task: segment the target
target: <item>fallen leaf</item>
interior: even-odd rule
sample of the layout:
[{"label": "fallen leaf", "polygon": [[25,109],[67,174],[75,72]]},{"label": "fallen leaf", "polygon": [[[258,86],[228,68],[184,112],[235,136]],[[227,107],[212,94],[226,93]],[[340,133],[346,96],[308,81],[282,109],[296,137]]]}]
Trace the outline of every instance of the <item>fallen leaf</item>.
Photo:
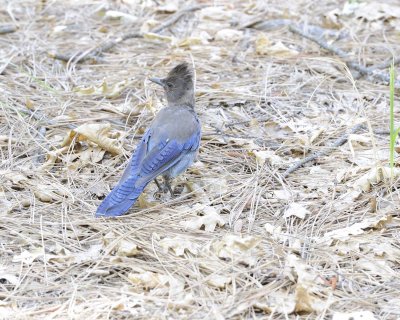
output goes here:
[{"label": "fallen leaf", "polygon": [[140,271],[142,272],[129,273],[128,278],[131,283],[137,286],[141,286],[147,290],[150,290],[151,296],[165,296],[167,295],[169,299],[171,299],[168,303],[168,307],[173,308],[188,308],[193,302],[193,298],[190,294],[186,294],[184,288],[186,283],[182,280],[172,276],[148,271]]},{"label": "fallen leaf", "polygon": [[249,152],[249,154],[255,156],[256,159],[260,166],[263,166],[266,161],[267,160],[274,167],[280,167],[285,163],[281,157],[277,155],[274,151],[270,150],[258,150],[254,149]]},{"label": "fallen leaf", "polygon": [[16,171],[7,170],[3,170],[1,171],[0,172],[0,176],[2,176],[8,180],[12,182],[13,185],[21,185],[25,182],[29,180],[24,173]]},{"label": "fallen leaf", "polygon": [[49,202],[59,201],[63,199],[66,195],[63,191],[51,185],[45,184],[34,184],[36,185],[32,185],[33,192],[36,198],[41,201],[51,203]]},{"label": "fallen leaf", "polygon": [[177,237],[172,238],[168,238],[166,237],[159,242],[160,246],[163,248],[165,253],[166,253],[171,249],[177,257],[178,256],[184,256],[186,250],[187,251],[191,253],[191,254],[196,255],[198,254],[198,246],[190,241],[188,240]]},{"label": "fallen leaf", "polygon": [[0,144],[1,146],[5,146],[9,144],[9,143],[14,144],[12,143],[16,143],[19,141],[15,138],[14,138],[10,135],[0,135]]},{"label": "fallen leaf", "polygon": [[136,243],[133,242],[126,239],[123,239],[118,243],[118,247],[116,253],[118,256],[122,256],[131,257],[139,254],[141,252],[140,251]]},{"label": "fallen leaf", "polygon": [[199,216],[189,220],[185,221],[180,221],[182,222],[178,223],[186,229],[201,229],[204,225],[205,231],[209,232],[214,231],[217,225],[221,227],[225,225],[225,222],[214,207],[208,206],[204,206],[200,204],[196,204],[193,209],[196,211],[200,211],[205,215]]},{"label": "fallen leaf", "polygon": [[37,247],[35,248],[34,248],[30,251],[25,250],[18,255],[15,255],[12,260],[14,262],[19,262],[30,265],[31,264],[32,264],[34,260],[43,255],[43,248]]},{"label": "fallen leaf", "polygon": [[124,90],[129,87],[134,83],[134,78],[131,78],[118,82],[112,85],[107,84],[105,78],[102,83],[98,86],[80,87],[75,88],[73,91],[80,95],[101,95],[105,97],[110,99],[119,97]]},{"label": "fallen leaf", "polygon": [[10,319],[15,318],[16,314],[17,314],[21,311],[18,309],[15,301],[11,302],[5,301],[7,302],[0,301],[0,314],[3,320],[4,319]]},{"label": "fallen leaf", "polygon": [[143,36],[145,39],[152,40],[157,40],[162,42],[173,43],[171,42],[176,42],[176,39],[170,36],[160,35],[162,34],[147,32],[149,33],[144,33]]},{"label": "fallen leaf", "polygon": [[291,203],[285,211],[284,216],[284,217],[288,218],[287,217],[295,216],[301,219],[304,219],[306,215],[310,214],[310,211],[307,209],[302,205],[298,203]]},{"label": "fallen leaf", "polygon": [[216,274],[212,274],[206,278],[206,283],[211,286],[222,289],[226,287],[226,285],[230,284],[232,280],[232,278]]},{"label": "fallen leaf", "polygon": [[13,207],[12,203],[8,200],[4,192],[0,186],[0,215],[5,214],[6,214],[10,213]]},{"label": "fallen leaf", "polygon": [[111,10],[109,10],[105,12],[105,17],[111,19],[116,19],[121,20],[125,22],[132,23],[137,21],[138,19],[137,17],[123,12]]},{"label": "fallen leaf", "polygon": [[379,230],[385,227],[386,224],[392,220],[392,215],[383,215],[385,216],[365,218],[362,222],[355,223],[351,226],[335,230],[328,232],[321,238],[314,239],[318,243],[326,243],[331,244],[333,240],[346,241],[352,236],[359,235],[365,232],[369,229]]},{"label": "fallen leaf", "polygon": [[389,4],[380,2],[371,2],[369,3],[358,3],[358,6],[355,7],[354,13],[356,17],[370,21],[374,21],[384,19],[396,18],[400,18],[400,7],[393,4]]},{"label": "fallen leaf", "polygon": [[323,290],[322,288],[327,289],[326,286],[318,286],[320,285],[324,285],[323,281],[307,263],[295,255],[293,254],[288,254],[286,261],[286,274],[291,280],[296,282],[295,291],[295,313],[304,313],[321,312],[327,308],[333,301],[324,301],[316,294]]},{"label": "fallen leaf", "polygon": [[156,11],[156,12],[163,13],[173,13],[177,11],[179,7],[178,3],[171,1],[169,1],[164,4],[165,5],[157,6]]},{"label": "fallen leaf", "polygon": [[355,189],[360,189],[365,192],[370,192],[372,185],[376,184],[380,182],[386,182],[392,179],[398,178],[400,175],[400,168],[393,168],[393,170],[388,167],[375,167],[354,182],[353,187]]},{"label": "fallen leaf", "polygon": [[257,36],[255,46],[256,54],[261,55],[265,55],[279,57],[290,57],[298,55],[299,53],[298,51],[289,48],[280,41],[276,42],[277,43],[272,44],[268,37],[263,33],[261,33]]},{"label": "fallen leaf", "polygon": [[96,144],[103,149],[115,155],[123,153],[123,149],[118,139],[114,139],[110,137],[111,124],[107,123],[90,123],[88,124],[84,124],[70,131],[69,135],[67,136],[62,144],[63,147],[71,144],[74,139],[76,139],[79,141],[88,141],[92,142]]},{"label": "fallen leaf", "polygon": [[276,198],[280,200],[290,200],[293,196],[291,192],[287,190],[282,189],[280,190],[274,190],[273,193]]},{"label": "fallen leaf", "polygon": [[[90,246],[89,248],[74,254],[75,262],[76,263],[83,263],[87,262],[96,261],[100,258],[104,245],[100,243]],[[107,273],[109,272],[108,270]]]},{"label": "fallen leaf", "polygon": [[13,274],[8,271],[11,271],[6,268],[7,267],[0,266],[0,279],[4,279],[14,286],[19,284],[19,282],[18,277],[17,277]]},{"label": "fallen leaf", "polygon": [[223,30],[219,30],[215,35],[215,39],[219,41],[234,42],[236,42],[240,40],[243,36],[243,31],[241,31],[233,29],[221,29]]},{"label": "fallen leaf", "polygon": [[208,20],[223,21],[229,20],[232,16],[232,11],[228,10],[225,8],[221,6],[210,6],[200,10],[199,15],[200,20],[204,19]]},{"label": "fallen leaf", "polygon": [[356,311],[352,312],[346,313],[339,312],[335,312],[333,313],[332,320],[375,320],[379,319],[375,317],[371,311]]},{"label": "fallen leaf", "polygon": [[140,254],[140,250],[136,243],[132,240],[128,238],[123,238],[111,231],[110,230],[103,238],[103,242],[105,246],[109,246],[112,245],[113,247],[112,249],[114,253],[118,256],[123,257],[131,257]]},{"label": "fallen leaf", "polygon": [[250,236],[242,236],[234,234],[227,234],[220,240],[214,241],[211,245],[211,250],[220,258],[229,259],[243,263],[247,265],[253,265],[258,261],[259,255],[257,249],[258,244],[261,242],[261,238]]}]

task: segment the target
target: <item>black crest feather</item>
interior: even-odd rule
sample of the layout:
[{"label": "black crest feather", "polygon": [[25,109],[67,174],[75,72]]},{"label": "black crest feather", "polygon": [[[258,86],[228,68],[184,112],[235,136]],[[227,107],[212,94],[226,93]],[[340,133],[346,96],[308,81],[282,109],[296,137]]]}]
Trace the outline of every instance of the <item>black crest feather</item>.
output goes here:
[{"label": "black crest feather", "polygon": [[192,81],[193,76],[192,71],[188,64],[185,62],[186,63],[181,63],[174,67],[168,74],[167,79],[169,80],[173,80],[179,78],[183,79],[186,81]]}]

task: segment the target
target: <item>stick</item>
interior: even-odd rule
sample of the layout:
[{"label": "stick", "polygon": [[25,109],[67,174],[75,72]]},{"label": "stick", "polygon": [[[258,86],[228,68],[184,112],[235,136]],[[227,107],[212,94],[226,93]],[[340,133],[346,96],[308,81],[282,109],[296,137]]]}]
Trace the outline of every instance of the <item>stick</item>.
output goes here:
[{"label": "stick", "polygon": [[[98,48],[92,49],[85,52],[78,52],[77,54],[71,55],[55,53],[49,53],[49,56],[55,59],[61,60],[66,62],[73,61],[77,63],[92,59],[96,61],[99,55],[105,52],[110,50],[118,44],[126,40],[134,38],[143,38],[143,34],[138,32],[128,33],[121,36],[122,37],[115,38],[105,43]],[[186,13],[196,11],[206,7],[206,5],[195,5],[184,8],[173,15],[168,19],[167,19],[160,25],[152,30],[150,31],[153,33],[160,33],[160,32],[173,24],[185,15]]]},{"label": "stick", "polygon": [[[289,30],[299,35],[316,43],[324,49],[334,53],[341,58],[346,59],[350,57],[348,53],[338,48],[328,44],[323,38],[314,36],[300,29],[293,25],[289,25]],[[379,73],[375,72],[377,68],[371,67],[366,67],[351,61],[345,62],[348,67],[353,69],[359,72],[363,75],[366,75],[384,82],[389,83],[390,78],[388,74]],[[400,81],[395,81],[395,87],[400,89]]]},{"label": "stick", "polygon": [[0,34],[4,34],[11,33],[15,32],[18,28],[16,26],[12,25],[1,25],[0,28]]},{"label": "stick", "polygon": [[283,173],[281,177],[285,178],[308,162],[310,162],[316,160],[316,159],[326,155],[333,151],[334,149],[346,143],[350,134],[353,134],[359,130],[364,126],[362,122],[359,124],[355,125],[350,131],[337,139],[329,146],[324,150],[317,152],[316,152],[305,158],[296,162]]}]

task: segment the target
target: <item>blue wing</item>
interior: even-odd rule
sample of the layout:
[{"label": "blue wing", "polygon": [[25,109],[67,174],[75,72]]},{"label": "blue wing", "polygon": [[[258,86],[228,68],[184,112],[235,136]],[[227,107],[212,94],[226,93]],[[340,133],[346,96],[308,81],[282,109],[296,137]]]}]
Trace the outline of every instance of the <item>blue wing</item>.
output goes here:
[{"label": "blue wing", "polygon": [[124,214],[133,205],[148,183],[161,174],[177,164],[192,148],[194,143],[198,140],[196,137],[191,138],[190,140],[183,144],[173,140],[166,142],[160,143],[158,147],[153,148],[149,153],[145,154],[147,141],[144,137],[133,155],[131,160],[120,181],[117,185],[103,201],[98,208],[95,216],[118,216]]}]

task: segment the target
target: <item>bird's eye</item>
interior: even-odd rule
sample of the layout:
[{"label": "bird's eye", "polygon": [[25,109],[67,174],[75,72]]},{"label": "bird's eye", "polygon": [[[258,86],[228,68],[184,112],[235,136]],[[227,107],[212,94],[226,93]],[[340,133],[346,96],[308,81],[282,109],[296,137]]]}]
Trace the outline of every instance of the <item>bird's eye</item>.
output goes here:
[{"label": "bird's eye", "polygon": [[167,82],[167,87],[169,88],[173,88],[173,84],[171,82]]}]

